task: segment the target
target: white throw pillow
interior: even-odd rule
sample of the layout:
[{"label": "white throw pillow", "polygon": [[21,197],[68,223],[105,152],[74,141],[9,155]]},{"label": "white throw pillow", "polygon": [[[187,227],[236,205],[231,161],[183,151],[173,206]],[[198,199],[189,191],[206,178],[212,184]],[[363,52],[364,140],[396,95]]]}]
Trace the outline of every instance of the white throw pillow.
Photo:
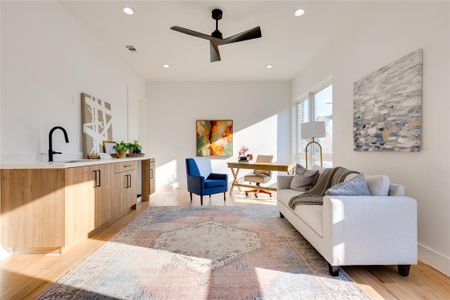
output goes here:
[{"label": "white throw pillow", "polygon": [[385,175],[367,175],[369,176],[365,176],[366,181],[370,191],[373,196],[388,196],[389,193],[390,181],[389,177]]}]

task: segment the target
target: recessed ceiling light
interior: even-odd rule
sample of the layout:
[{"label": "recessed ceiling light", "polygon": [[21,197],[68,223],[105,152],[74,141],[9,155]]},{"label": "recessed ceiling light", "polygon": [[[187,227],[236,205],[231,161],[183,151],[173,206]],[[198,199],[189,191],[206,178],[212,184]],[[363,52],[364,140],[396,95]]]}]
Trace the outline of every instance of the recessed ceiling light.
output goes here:
[{"label": "recessed ceiling light", "polygon": [[128,15],[132,15],[134,14],[134,10],[132,8],[128,7],[124,7],[123,10],[124,13]]},{"label": "recessed ceiling light", "polygon": [[268,64],[264,67],[267,69],[272,69],[273,67],[273,65],[272,64]]},{"label": "recessed ceiling light", "polygon": [[170,68],[170,65],[166,64],[163,64],[162,67],[166,69]]},{"label": "recessed ceiling light", "polygon": [[303,16],[305,13],[306,12],[302,9],[297,9],[294,13],[294,15],[298,17],[299,16]]}]

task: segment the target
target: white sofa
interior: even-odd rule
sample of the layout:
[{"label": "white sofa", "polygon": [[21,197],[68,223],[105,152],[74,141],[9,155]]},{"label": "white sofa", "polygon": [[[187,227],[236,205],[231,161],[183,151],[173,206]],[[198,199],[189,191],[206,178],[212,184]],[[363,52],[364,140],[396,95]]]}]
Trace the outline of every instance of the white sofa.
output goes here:
[{"label": "white sofa", "polygon": [[[410,264],[417,264],[417,209],[416,200],[405,196],[405,190],[403,186],[389,183],[389,191],[387,196],[324,196],[323,205],[298,205],[293,211],[288,205],[290,198],[303,192],[289,189],[293,176],[278,176],[277,203],[281,218],[285,217],[315,248],[325,259],[329,265],[330,275],[338,276],[340,266],[355,265],[398,265],[398,272],[404,276],[409,275]],[[369,190],[371,187],[368,180]]]}]

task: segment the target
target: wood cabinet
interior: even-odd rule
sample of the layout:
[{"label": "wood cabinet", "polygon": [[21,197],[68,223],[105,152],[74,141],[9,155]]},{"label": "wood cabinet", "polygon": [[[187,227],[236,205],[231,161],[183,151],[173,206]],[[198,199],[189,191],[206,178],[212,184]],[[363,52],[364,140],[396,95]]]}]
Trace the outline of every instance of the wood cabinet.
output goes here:
[{"label": "wood cabinet", "polygon": [[153,193],[155,192],[155,160],[153,159],[147,159],[149,160],[142,161],[142,201],[149,201],[149,196]]},{"label": "wood cabinet", "polygon": [[153,194],[155,191],[155,162],[154,160],[150,160],[150,194]]},{"label": "wood cabinet", "polygon": [[96,180],[95,167],[88,166],[86,167],[81,167],[65,169],[65,242],[64,246],[69,247],[87,238],[89,233],[95,229],[95,201],[96,193],[95,189],[97,184]]},{"label": "wood cabinet", "polygon": [[64,197],[65,173],[63,169],[25,169],[23,170],[2,170],[2,200],[1,204],[2,218],[2,237],[3,245],[12,251],[19,252],[24,252],[24,249],[45,248],[50,252],[64,244],[65,240],[65,223],[64,214],[65,208]]},{"label": "wood cabinet", "polygon": [[118,203],[117,194],[114,193],[115,178],[114,165],[112,164],[108,164],[106,165],[99,165],[93,168],[93,170],[95,181],[94,187],[95,193],[95,226],[96,228],[106,223],[113,218],[116,214],[118,210]]},{"label": "wood cabinet", "polygon": [[119,195],[120,199],[117,203],[119,205],[117,209],[121,211],[130,207],[136,207],[137,197],[137,173],[136,171],[137,167],[136,162],[132,162],[125,164],[117,164],[115,169],[116,175],[116,181],[115,188],[117,195]]},{"label": "wood cabinet", "polygon": [[[87,239],[90,233],[119,216],[132,207],[136,208],[137,196],[137,161],[132,161],[67,168],[31,169],[3,169],[0,174],[1,180],[1,240],[3,246],[13,252],[32,253],[46,253],[68,249],[83,240]],[[144,186],[144,177],[141,182]]]}]

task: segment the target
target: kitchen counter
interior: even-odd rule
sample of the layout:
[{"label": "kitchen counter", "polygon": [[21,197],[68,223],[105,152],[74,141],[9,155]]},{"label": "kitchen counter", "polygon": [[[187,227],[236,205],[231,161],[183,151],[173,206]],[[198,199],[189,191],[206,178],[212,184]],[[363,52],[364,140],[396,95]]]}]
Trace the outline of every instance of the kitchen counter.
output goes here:
[{"label": "kitchen counter", "polygon": [[76,160],[64,162],[32,162],[6,163],[1,166],[1,199],[0,211],[2,224],[1,229],[1,245],[11,253],[61,253],[89,238],[90,234],[113,222],[130,209],[135,209],[139,196],[142,201],[150,201],[150,196],[155,190],[155,158],[143,156],[135,158],[100,160]]},{"label": "kitchen counter", "polygon": [[154,158],[147,156],[142,157],[136,157],[121,159],[109,159],[105,160],[95,159],[80,159],[67,161],[43,162],[5,162],[0,165],[0,169],[62,169],[87,166],[116,163],[131,161],[154,160]]}]

